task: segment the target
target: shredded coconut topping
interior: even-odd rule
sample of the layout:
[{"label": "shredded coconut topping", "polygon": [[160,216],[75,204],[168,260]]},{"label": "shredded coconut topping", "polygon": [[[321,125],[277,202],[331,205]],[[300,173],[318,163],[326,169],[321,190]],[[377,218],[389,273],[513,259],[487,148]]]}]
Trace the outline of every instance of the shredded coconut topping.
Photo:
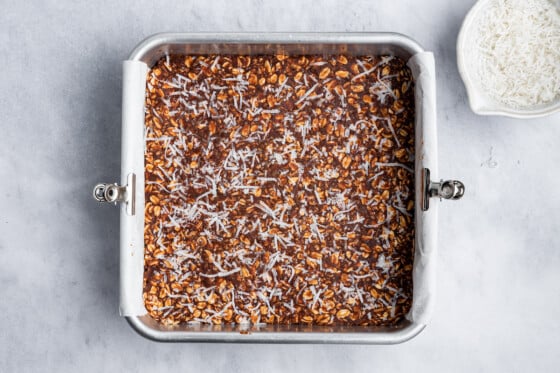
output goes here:
[{"label": "shredded coconut topping", "polygon": [[401,60],[392,56],[371,57],[273,56],[170,56],[158,62],[148,74],[146,108],[145,304],[152,317],[168,325],[183,322],[208,323],[292,323],[393,325],[403,318],[411,304],[412,281],[414,186],[414,103],[411,73]]}]

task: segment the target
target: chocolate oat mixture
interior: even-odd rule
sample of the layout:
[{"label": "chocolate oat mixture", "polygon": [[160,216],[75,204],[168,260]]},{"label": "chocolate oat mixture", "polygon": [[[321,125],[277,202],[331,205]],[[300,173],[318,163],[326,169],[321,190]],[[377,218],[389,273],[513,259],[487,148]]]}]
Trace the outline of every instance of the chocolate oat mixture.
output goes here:
[{"label": "chocolate oat mixture", "polygon": [[219,55],[189,56],[171,55],[157,62],[147,76],[145,151],[145,304],[150,315],[166,325],[191,322],[220,324],[241,323],[392,325],[398,323],[410,309],[412,297],[412,265],[414,249],[414,93],[412,76],[404,61],[392,56],[237,56]]}]

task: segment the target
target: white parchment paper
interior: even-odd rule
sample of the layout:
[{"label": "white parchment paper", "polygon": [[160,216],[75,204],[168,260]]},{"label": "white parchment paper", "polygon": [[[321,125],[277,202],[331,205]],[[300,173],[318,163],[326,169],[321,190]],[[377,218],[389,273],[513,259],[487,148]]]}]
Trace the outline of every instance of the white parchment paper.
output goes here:
[{"label": "white parchment paper", "polygon": [[428,211],[422,211],[421,207],[422,195],[422,170],[427,167],[430,171],[432,180],[438,180],[437,159],[436,97],[435,68],[434,55],[430,52],[423,52],[415,55],[408,61],[408,65],[411,69],[415,80],[416,133],[415,142],[416,214],[415,218],[416,228],[416,235],[413,277],[413,305],[407,316],[408,320],[425,325],[428,322],[433,310],[435,293],[435,277],[437,253],[437,215],[438,201],[432,199]]},{"label": "white parchment paper", "polygon": [[147,64],[137,61],[124,61],[123,66],[123,80],[122,119],[123,127],[122,136],[121,185],[125,185],[127,181],[127,175],[133,172],[136,176],[136,186],[135,195],[136,203],[135,216],[128,215],[124,204],[121,204],[120,223],[120,315],[125,316],[143,315],[147,313],[143,300],[144,246],[143,234],[144,222],[144,123],[145,117],[144,112],[146,76],[148,69]]}]

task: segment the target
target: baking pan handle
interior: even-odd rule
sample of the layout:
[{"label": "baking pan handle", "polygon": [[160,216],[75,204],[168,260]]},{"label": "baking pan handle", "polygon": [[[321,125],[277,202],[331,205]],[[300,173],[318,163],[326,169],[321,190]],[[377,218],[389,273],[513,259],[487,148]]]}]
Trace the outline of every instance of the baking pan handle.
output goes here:
[{"label": "baking pan handle", "polygon": [[455,180],[440,180],[440,182],[432,182],[430,179],[430,171],[428,168],[424,168],[422,172],[423,191],[422,196],[423,199],[422,204],[422,210],[427,211],[429,207],[429,200],[433,197],[439,197],[440,199],[457,200],[463,197],[465,190],[465,186],[461,181]]},{"label": "baking pan handle", "polygon": [[134,173],[130,173],[127,177],[127,185],[121,186],[116,183],[100,183],[95,186],[93,190],[93,198],[100,203],[114,203],[115,205],[118,203],[124,203],[126,207],[127,215],[135,215],[135,191],[136,177]]}]

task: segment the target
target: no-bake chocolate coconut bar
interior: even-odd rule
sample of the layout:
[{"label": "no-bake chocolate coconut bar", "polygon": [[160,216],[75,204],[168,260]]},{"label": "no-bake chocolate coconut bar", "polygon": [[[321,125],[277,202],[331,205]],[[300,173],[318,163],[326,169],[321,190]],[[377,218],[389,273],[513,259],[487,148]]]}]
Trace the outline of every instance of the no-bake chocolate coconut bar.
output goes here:
[{"label": "no-bake chocolate coconut bar", "polygon": [[212,323],[247,323],[393,325],[401,321],[411,306],[414,239],[414,93],[412,76],[404,61],[394,56],[360,56],[212,55],[196,56],[171,55],[157,62],[147,76],[145,148],[145,255],[144,300],[150,316],[167,325],[189,322]]}]

